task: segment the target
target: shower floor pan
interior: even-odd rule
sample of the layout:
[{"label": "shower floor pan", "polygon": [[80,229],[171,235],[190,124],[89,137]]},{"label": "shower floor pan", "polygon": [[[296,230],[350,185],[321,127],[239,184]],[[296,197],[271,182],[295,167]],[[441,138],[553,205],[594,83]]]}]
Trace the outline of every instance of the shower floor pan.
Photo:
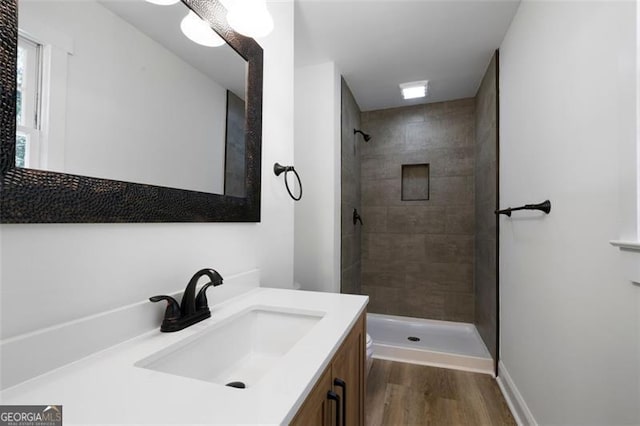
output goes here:
[{"label": "shower floor pan", "polygon": [[367,330],[373,341],[373,358],[476,372],[494,375],[494,362],[473,324],[374,314],[369,313],[367,317]]}]

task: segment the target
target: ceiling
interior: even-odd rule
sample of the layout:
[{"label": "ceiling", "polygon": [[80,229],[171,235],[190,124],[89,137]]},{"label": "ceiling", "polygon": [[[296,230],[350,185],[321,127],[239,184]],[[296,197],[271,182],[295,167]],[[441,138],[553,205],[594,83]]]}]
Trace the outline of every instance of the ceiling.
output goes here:
[{"label": "ceiling", "polygon": [[[494,51],[499,47],[519,5],[519,0],[388,0],[384,1],[358,0],[295,0],[295,55],[296,67],[334,61],[353,93],[360,107],[364,111],[465,98],[475,95]],[[416,101],[403,101],[398,84],[417,80],[429,80],[429,97]]]},{"label": "ceiling", "polygon": [[[169,6],[160,6],[149,3],[143,0],[99,0],[100,4],[114,13],[183,60],[215,81],[223,87],[233,92],[244,100],[245,93],[246,73],[247,62],[227,44],[217,47],[204,47],[193,42],[184,36],[180,29],[180,23],[189,10],[184,4],[180,3]],[[154,19],[149,19],[150,15]]]}]

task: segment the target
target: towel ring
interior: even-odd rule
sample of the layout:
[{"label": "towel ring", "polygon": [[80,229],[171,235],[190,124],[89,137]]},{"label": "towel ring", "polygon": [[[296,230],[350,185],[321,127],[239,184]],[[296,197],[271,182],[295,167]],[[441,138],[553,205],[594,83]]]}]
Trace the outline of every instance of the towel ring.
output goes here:
[{"label": "towel ring", "polygon": [[[277,177],[284,172],[285,173],[284,180],[287,191],[292,199],[295,201],[299,201],[302,197],[302,185],[300,177],[293,166],[283,166],[278,163],[274,163],[274,172]],[[297,179],[299,185],[300,191],[299,196],[295,197],[290,189],[288,184],[287,175],[290,171],[293,172]]]}]

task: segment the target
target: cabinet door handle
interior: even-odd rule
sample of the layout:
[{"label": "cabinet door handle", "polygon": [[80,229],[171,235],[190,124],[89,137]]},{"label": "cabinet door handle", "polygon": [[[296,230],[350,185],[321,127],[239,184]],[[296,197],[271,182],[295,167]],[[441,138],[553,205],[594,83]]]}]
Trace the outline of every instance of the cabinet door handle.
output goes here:
[{"label": "cabinet door handle", "polygon": [[345,381],[339,378],[335,378],[334,381],[334,385],[342,388],[342,401],[343,421],[342,426],[346,426],[347,406],[347,397],[346,399],[347,393],[346,385]]},{"label": "cabinet door handle", "polygon": [[335,424],[336,426],[340,426],[340,398],[336,393],[332,391],[328,391],[327,396],[328,399],[336,402],[336,420]]}]

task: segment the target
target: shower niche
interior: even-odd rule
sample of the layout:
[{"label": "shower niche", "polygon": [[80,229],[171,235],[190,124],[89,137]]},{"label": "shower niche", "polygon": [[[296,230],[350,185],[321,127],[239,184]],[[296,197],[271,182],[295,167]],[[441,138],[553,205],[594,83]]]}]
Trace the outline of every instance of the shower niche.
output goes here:
[{"label": "shower niche", "polygon": [[401,201],[420,201],[429,200],[429,176],[430,166],[429,162],[424,164],[402,164],[401,185]]}]

